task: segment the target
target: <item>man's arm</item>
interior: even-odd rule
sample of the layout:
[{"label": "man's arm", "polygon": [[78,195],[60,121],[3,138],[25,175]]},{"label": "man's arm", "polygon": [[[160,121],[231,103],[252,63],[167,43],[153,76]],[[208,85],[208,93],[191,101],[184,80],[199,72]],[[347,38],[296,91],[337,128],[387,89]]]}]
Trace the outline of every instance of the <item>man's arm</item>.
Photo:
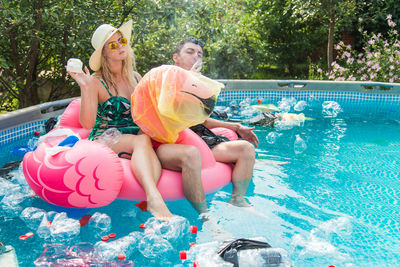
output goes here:
[{"label": "man's arm", "polygon": [[253,131],[254,127],[247,127],[238,123],[228,122],[218,120],[210,118],[208,118],[208,119],[204,121],[203,125],[207,127],[207,128],[224,127],[232,130],[239,134],[240,136],[249,142],[252,143],[257,147],[259,142],[258,138],[254,132]]}]

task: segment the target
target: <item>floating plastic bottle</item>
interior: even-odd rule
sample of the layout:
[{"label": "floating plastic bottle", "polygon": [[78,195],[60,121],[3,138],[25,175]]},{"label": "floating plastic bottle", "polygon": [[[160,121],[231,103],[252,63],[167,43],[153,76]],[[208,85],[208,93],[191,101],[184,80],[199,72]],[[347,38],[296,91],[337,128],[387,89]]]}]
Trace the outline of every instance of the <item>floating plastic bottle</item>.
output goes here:
[{"label": "floating plastic bottle", "polygon": [[21,212],[20,217],[31,230],[35,230],[38,229],[38,228],[41,223],[43,219],[46,215],[46,213],[44,210],[33,207],[27,207]]},{"label": "floating plastic bottle", "polygon": [[88,225],[89,231],[93,234],[95,238],[99,238],[110,231],[112,226],[111,222],[111,218],[106,214],[105,214],[97,212],[93,214],[89,220]]},{"label": "floating plastic bottle", "polygon": [[188,237],[190,232],[189,228],[190,226],[189,222],[186,218],[179,216],[174,216],[168,221],[160,221],[152,217],[147,220],[145,224],[146,226],[145,230],[145,234],[149,234],[153,233],[161,237],[171,243],[175,247],[188,243]]},{"label": "floating plastic bottle", "polygon": [[307,105],[308,104],[304,101],[300,101],[296,103],[294,107],[295,112],[296,111],[300,111],[299,112],[304,110]]},{"label": "floating plastic bottle", "polygon": [[290,266],[288,254],[284,249],[280,248],[264,248],[262,249],[252,249],[239,251],[238,256],[238,262],[240,267],[254,267],[277,266],[281,267]]},{"label": "floating plastic bottle", "polygon": [[272,144],[274,144],[278,138],[283,134],[275,132],[270,132],[266,137],[266,139],[267,143]]},{"label": "floating plastic bottle", "polygon": [[95,244],[95,247],[102,256],[104,258],[108,260],[115,260],[119,254],[123,254],[128,259],[135,251],[139,242],[142,238],[143,234],[139,232],[132,232],[126,236],[120,238],[113,241],[104,242],[100,241]]},{"label": "floating plastic bottle", "polygon": [[301,135],[296,135],[296,138],[294,142],[294,150],[295,154],[300,154],[304,152],[306,150],[307,146],[305,142],[300,136]]},{"label": "floating plastic bottle", "polygon": [[14,267],[18,267],[19,266],[17,257],[15,251],[13,247],[9,245],[4,245],[4,244],[0,242],[0,266]]},{"label": "floating plastic bottle", "polygon": [[337,102],[333,101],[324,101],[322,105],[322,115],[323,113],[324,117],[331,118],[335,118],[340,111],[342,110],[340,106]]}]

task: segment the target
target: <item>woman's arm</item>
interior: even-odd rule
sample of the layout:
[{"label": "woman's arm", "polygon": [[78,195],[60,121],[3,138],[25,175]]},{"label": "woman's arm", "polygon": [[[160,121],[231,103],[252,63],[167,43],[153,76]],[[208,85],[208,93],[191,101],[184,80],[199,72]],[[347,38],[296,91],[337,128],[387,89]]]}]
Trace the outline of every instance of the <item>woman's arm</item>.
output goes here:
[{"label": "woman's arm", "polygon": [[89,70],[85,66],[85,72],[79,73],[68,72],[73,79],[77,82],[80,87],[81,91],[81,105],[79,119],[82,126],[87,129],[92,129],[95,123],[98,105],[99,99],[98,91],[99,83],[95,77],[91,76]]}]

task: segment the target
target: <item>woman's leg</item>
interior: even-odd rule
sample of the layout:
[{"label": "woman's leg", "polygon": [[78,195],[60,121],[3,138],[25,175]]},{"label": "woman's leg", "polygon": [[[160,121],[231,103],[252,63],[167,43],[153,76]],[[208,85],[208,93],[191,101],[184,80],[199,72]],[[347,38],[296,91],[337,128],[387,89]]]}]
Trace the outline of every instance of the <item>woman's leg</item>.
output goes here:
[{"label": "woman's leg", "polygon": [[185,196],[199,214],[208,212],[208,207],[205,199],[205,195],[201,178],[201,157],[200,152],[196,147],[188,145],[178,144],[162,144],[157,150],[157,155],[159,158],[163,168],[172,170],[182,172],[182,183]]},{"label": "woman's leg", "polygon": [[168,220],[172,215],[168,209],[161,195],[156,186],[161,174],[161,165],[154,151],[149,137],[145,134],[135,135],[123,134],[119,139],[118,143],[112,146],[115,153],[124,152],[132,153],[131,166],[133,172],[146,193],[148,210],[159,220]]}]

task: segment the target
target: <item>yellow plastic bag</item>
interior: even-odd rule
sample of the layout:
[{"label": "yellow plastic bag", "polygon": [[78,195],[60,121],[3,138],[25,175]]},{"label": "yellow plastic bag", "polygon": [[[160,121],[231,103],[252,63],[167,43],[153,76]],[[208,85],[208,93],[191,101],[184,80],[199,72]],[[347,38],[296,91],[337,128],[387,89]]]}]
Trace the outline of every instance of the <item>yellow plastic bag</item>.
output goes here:
[{"label": "yellow plastic bag", "polygon": [[191,126],[204,122],[210,115],[215,105],[216,101],[221,89],[224,85],[216,81],[210,79],[200,74],[185,70],[179,67],[170,65],[163,65],[149,71],[140,81],[131,97],[132,115],[134,121],[145,133],[155,140],[164,143],[174,143],[178,137],[179,132]]}]

